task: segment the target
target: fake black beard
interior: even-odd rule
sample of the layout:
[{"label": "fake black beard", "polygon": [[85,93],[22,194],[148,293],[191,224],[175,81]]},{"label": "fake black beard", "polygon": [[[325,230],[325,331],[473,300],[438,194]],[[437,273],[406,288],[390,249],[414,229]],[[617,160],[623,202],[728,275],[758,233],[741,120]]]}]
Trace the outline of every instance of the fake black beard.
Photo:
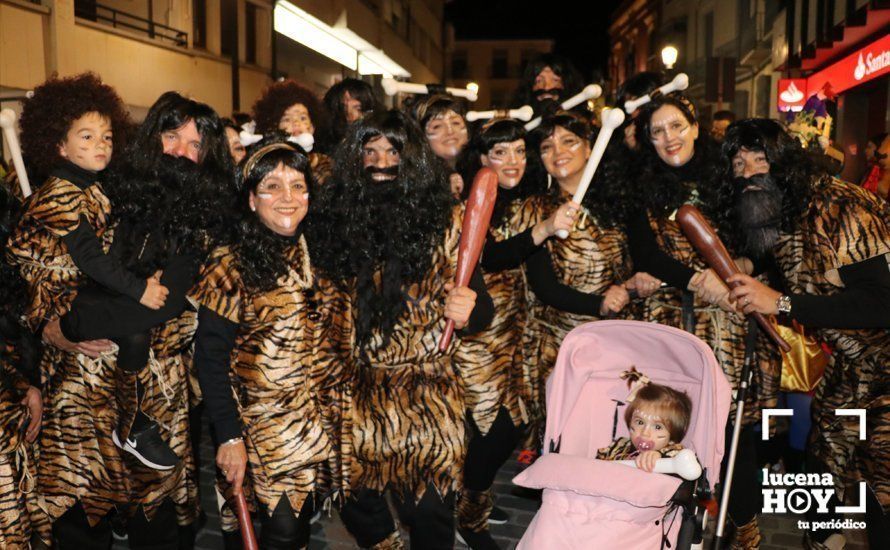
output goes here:
[{"label": "fake black beard", "polygon": [[[757,258],[761,258],[770,252],[778,239],[782,216],[782,204],[783,194],[769,174],[762,174],[746,178],[736,178],[735,182],[736,196],[734,211],[742,237],[742,246],[743,252]],[[759,188],[746,190],[745,188],[753,185]]]},{"label": "fake black beard", "polygon": [[[556,113],[557,111],[561,109],[561,95],[564,90],[558,89],[552,89],[548,90],[537,90],[533,92],[533,102],[532,106],[535,114],[540,116],[544,116]],[[559,99],[545,98],[541,98],[541,96],[548,93],[553,93],[557,95]]]},{"label": "fake black beard", "polygon": [[[399,165],[395,165],[385,168],[380,168],[373,166],[369,166],[364,169],[365,171],[367,182],[371,184],[389,184],[394,183],[399,173]],[[373,174],[384,174],[395,178],[391,180],[378,181],[373,178]]]}]

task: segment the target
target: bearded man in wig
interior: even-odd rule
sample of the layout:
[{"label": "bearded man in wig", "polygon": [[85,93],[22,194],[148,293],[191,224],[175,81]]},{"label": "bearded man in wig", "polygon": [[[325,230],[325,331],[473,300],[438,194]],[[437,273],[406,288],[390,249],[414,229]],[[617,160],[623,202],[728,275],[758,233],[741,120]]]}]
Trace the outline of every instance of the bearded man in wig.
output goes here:
[{"label": "bearded man in wig", "polygon": [[478,270],[469,287],[453,287],[463,210],[450,198],[444,172],[418,126],[402,112],[381,110],[353,124],[335,155],[332,179],[321,190],[314,207],[311,253],[315,264],[350,295],[349,321],[353,327],[354,396],[351,408],[354,459],[349,461],[352,492],[339,514],[361,548],[402,548],[402,541],[382,493],[391,489],[403,524],[410,528],[412,549],[452,548],[454,543],[454,499],[465,453],[465,402],[456,370],[451,364],[455,342],[443,353],[437,349],[447,319],[454,320],[457,328],[470,333],[484,329],[492,318],[492,304]]},{"label": "bearded man in wig", "polygon": [[[888,548],[888,512],[890,505],[890,378],[886,375],[890,359],[890,233],[890,206],[865,190],[820,173],[797,142],[775,121],[751,118],[729,126],[723,148],[722,176],[718,193],[721,210],[716,216],[724,239],[763,266],[774,262],[782,286],[774,289],[745,274],[736,275],[728,281],[741,283],[731,294],[737,308],[746,313],[783,314],[805,326],[818,339],[828,344],[834,352],[814,398],[809,471],[833,474],[838,496],[846,505],[868,504],[865,519],[871,548]],[[808,548],[829,548],[842,534],[828,530],[808,531],[806,541]],[[858,416],[837,416],[835,410],[866,409],[866,437],[861,440]],[[865,481],[867,489],[860,493],[859,482]],[[813,516],[811,522],[831,518]],[[828,508],[833,511],[838,502],[831,502]]]}]

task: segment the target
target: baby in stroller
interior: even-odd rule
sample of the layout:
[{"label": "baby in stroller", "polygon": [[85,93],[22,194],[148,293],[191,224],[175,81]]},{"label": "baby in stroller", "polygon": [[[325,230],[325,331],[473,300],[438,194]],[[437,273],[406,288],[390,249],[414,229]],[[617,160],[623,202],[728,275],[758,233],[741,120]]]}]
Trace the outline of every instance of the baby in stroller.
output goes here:
[{"label": "baby in stroller", "polygon": [[648,382],[648,378],[634,369],[625,372],[623,378],[634,376],[637,387],[628,399],[630,402],[625,411],[624,416],[630,437],[619,437],[608,446],[598,450],[596,458],[600,460],[616,460],[633,459],[637,467],[648,472],[652,472],[658,459],[676,456],[684,448],[680,443],[685,435],[691,418],[692,404],[687,394],[666,386]]},{"label": "baby in stroller", "polygon": [[[731,394],[728,383],[708,344],[674,327],[633,321],[598,321],[576,327],[562,342],[555,367],[547,383],[547,415],[543,455],[513,480],[517,485],[543,490],[542,503],[516,550],[582,550],[619,547],[629,550],[686,550],[699,547],[702,510],[695,503],[718,479]],[[629,467],[638,457],[641,468]]]}]

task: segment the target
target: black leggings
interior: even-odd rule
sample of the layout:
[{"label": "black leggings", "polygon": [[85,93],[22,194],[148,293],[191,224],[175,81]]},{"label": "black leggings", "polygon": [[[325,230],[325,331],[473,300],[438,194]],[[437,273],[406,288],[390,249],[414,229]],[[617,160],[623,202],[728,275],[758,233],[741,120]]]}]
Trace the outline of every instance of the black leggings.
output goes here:
[{"label": "black leggings", "polygon": [[464,465],[464,487],[469,490],[480,491],[486,491],[491,488],[497,473],[500,468],[511,455],[518,443],[522,429],[515,427],[509,414],[505,408],[501,407],[493,424],[486,435],[481,434],[469,411],[467,415],[471,436],[468,445],[466,459]]},{"label": "black leggings", "polygon": [[264,510],[260,512],[261,529],[260,536],[260,548],[264,550],[293,550],[307,547],[310,539],[310,522],[314,507],[311,497],[306,499],[298,517],[295,516],[287,497],[283,495],[280,499],[274,511],[271,516]]},{"label": "black leggings", "polygon": [[[167,499],[156,511],[151,521],[146,519],[141,507],[137,509],[135,514],[126,521],[129,547],[133,549],[152,550],[178,550],[192,547],[194,535],[192,526],[184,527],[177,526],[175,506],[171,499]],[[108,517],[103,517],[93,528],[89,524],[83,506],[79,502],[53,523],[52,529],[57,549],[62,550],[106,550],[111,547],[112,539],[111,524]]]},{"label": "black leggings", "polygon": [[[452,492],[444,499],[440,498],[435,488],[430,484],[419,502],[415,504],[413,495],[393,495],[400,519],[410,530],[410,548],[414,550],[452,550],[454,545],[454,493]],[[363,489],[357,491],[344,504],[340,512],[341,519],[360,547],[368,548],[382,541],[396,529],[395,523],[383,494],[378,491]]]}]

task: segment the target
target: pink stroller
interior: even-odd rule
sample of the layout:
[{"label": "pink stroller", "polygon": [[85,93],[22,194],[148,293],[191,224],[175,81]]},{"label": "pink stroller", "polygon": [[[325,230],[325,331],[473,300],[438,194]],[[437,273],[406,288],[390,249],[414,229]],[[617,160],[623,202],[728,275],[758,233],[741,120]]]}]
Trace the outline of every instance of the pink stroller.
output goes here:
[{"label": "pink stroller", "polygon": [[[513,480],[517,485],[543,490],[542,504],[516,549],[527,550],[618,548],[630,550],[687,549],[701,540],[704,511],[695,507],[695,497],[717,483],[724,449],[724,432],[731,401],[730,387],[710,348],[691,334],[665,325],[632,321],[602,321],[584,324],[570,332],[562,343],[554,371],[548,380],[546,392],[547,416],[543,456]],[[633,366],[653,381],[687,392],[693,403],[692,419],[682,446],[693,451],[705,472],[696,481],[686,481],[668,474],[649,473],[615,462],[595,460],[597,450],[608,445],[616,437],[628,436],[623,414],[629,386],[619,375]]]}]

